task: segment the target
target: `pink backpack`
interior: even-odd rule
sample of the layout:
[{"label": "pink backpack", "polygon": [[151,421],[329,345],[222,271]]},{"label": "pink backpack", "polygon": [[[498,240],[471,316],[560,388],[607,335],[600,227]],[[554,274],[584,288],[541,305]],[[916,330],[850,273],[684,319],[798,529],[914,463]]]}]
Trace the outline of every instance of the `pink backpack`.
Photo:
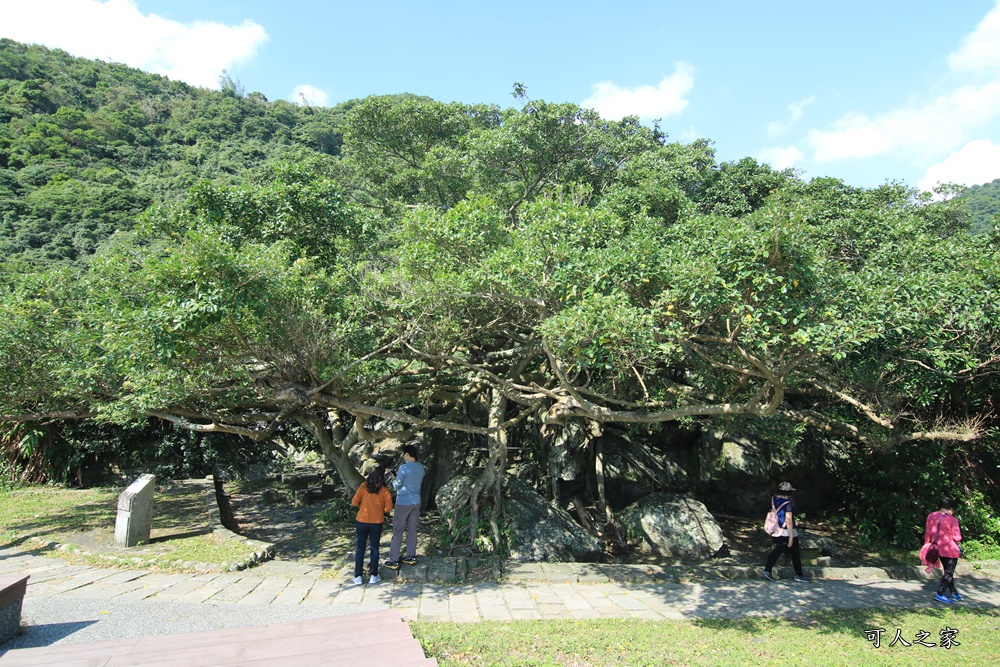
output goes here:
[{"label": "pink backpack", "polygon": [[775,508],[773,498],[772,498],[770,510],[766,516],[763,528],[766,533],[771,536],[778,536],[781,529],[778,518],[778,511],[788,505],[790,501],[783,502],[778,508]]}]

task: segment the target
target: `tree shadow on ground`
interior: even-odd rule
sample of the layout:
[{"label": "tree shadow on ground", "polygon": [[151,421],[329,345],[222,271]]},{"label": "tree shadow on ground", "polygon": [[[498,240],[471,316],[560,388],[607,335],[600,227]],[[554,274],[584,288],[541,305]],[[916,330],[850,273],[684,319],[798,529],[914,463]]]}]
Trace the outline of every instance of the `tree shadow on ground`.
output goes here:
[{"label": "tree shadow on ground", "polygon": [[[705,582],[684,588],[688,591],[682,612],[685,616],[704,619],[738,619],[749,628],[770,618],[781,617],[795,622],[814,623],[807,610],[822,610],[829,615],[830,628],[836,629],[837,613],[843,612],[854,623],[856,610],[924,609],[930,615],[943,613],[952,608],[995,608],[995,601],[1000,598],[1000,581],[983,576],[958,577],[955,582],[965,597],[960,607],[942,605],[932,598],[938,587],[938,579],[910,580],[817,580],[805,585],[783,580],[776,582]],[[851,632],[859,632],[858,627],[850,627]],[[673,590],[666,594],[676,595],[678,590]]]}]

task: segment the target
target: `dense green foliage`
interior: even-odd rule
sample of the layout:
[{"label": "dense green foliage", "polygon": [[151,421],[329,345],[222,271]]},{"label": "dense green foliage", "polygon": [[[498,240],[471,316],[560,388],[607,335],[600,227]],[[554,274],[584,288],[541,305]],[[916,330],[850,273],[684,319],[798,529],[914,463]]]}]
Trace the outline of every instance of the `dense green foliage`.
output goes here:
[{"label": "dense green foliage", "polygon": [[297,161],[313,154],[338,155],[342,141],[341,126],[352,101],[331,109],[298,106],[284,101],[269,102],[259,93],[242,94],[238,84],[226,78],[220,91],[204,90],[118,64],[74,58],[62,51],[20,44],[0,39],[0,256],[18,255],[35,264],[86,258],[114,231],[131,229],[135,216],[155,202],[182,201],[189,188],[204,180],[225,184],[237,183],[250,169],[277,160]]},{"label": "dense green foliage", "polygon": [[1000,212],[1000,178],[992,182],[968,187],[962,194],[961,197],[972,217],[971,224],[972,233],[979,233],[991,229],[997,224],[996,217]]},{"label": "dense green foliage", "polygon": [[[259,443],[294,426],[311,435],[348,487],[361,480],[347,453],[359,441],[438,428],[469,433],[485,445],[482,472],[470,492],[468,525],[478,526],[478,504],[502,505],[500,486],[511,437],[548,437],[572,421],[602,428],[653,430],[670,421],[699,426],[738,419],[763,437],[843,439],[862,457],[909,451],[917,443],[932,443],[944,471],[914,491],[922,508],[942,489],[981,495],[985,515],[991,506],[1000,348],[998,232],[969,233],[969,216],[960,199],[932,204],[900,184],[867,190],[822,177],[807,182],[752,160],[718,164],[709,142],[678,143],[630,118],[614,123],[576,105],[528,99],[519,88],[520,109],[444,103],[410,97],[370,98],[349,105],[336,148],[301,139],[311,122],[334,122],[337,115],[241,95],[229,85],[220,92],[198,91],[129,70],[7,44],[22,80],[43,55],[80,70],[57,87],[52,67],[38,65],[39,90],[74,90],[84,121],[46,133],[54,149],[24,152],[35,127],[65,107],[51,103],[9,117],[1,183],[11,183],[3,240],[28,257],[73,259],[96,247],[91,260],[34,271],[12,261],[0,278],[0,382],[9,387],[0,408],[8,422],[89,419],[135,425],[154,417],[199,433],[229,433]],[[161,116],[134,116],[119,151],[148,149],[153,172],[72,145],[74,130],[97,132],[94,145],[111,146],[100,120],[113,105],[88,101],[109,88],[129,100],[141,82]],[[121,233],[61,255],[54,249],[94,204],[117,200],[86,191],[95,164],[117,169],[137,197],[116,208]],[[53,233],[31,251],[18,242],[20,231],[43,219]],[[259,137],[245,131],[277,114],[286,119]],[[28,178],[35,158],[59,178]],[[122,88],[106,83],[112,73],[131,82]],[[914,468],[899,477],[911,485]]]}]

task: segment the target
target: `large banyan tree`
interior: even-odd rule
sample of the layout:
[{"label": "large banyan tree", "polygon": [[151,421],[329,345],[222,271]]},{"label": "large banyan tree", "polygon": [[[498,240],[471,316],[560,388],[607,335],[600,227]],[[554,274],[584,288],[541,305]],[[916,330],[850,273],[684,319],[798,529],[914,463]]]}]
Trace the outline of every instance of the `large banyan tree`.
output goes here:
[{"label": "large banyan tree", "polygon": [[292,423],[308,432],[347,486],[362,479],[346,454],[357,442],[439,429],[476,434],[488,444],[486,462],[468,493],[473,528],[482,504],[499,504],[511,431],[518,425],[559,429],[573,422],[597,433],[613,424],[647,424],[736,415],[795,423],[875,448],[921,439],[966,442],[984,437],[991,425],[1000,359],[997,232],[969,235],[966,215],[947,201],[932,203],[899,184],[859,190],[832,179],[803,180],[749,160],[718,164],[707,141],[679,144],[631,119],[614,123],[573,105],[526,100],[521,110],[370,98],[351,110],[342,156],[264,170],[239,187],[198,186],[183,206],[148,210],[133,233],[116,235],[86,268],[6,275],[0,305],[0,421],[91,418],[126,423],[156,417],[196,431],[233,433],[261,443]]}]

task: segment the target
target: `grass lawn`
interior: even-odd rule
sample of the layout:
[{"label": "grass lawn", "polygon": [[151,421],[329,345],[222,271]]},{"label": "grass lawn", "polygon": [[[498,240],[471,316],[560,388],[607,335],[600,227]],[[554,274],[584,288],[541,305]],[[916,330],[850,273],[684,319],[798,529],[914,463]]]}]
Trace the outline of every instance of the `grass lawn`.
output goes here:
[{"label": "grass lawn", "polygon": [[122,490],[110,489],[95,489],[73,490],[52,486],[44,486],[10,491],[0,492],[0,547],[28,537],[54,538],[58,536],[103,528],[110,526],[113,534],[117,498]]},{"label": "grass lawn", "polygon": [[[475,666],[530,667],[649,667],[667,665],[812,665],[861,667],[871,665],[996,665],[1000,660],[1000,609],[931,608],[924,610],[857,610],[813,613],[799,620],[752,618],[736,620],[647,621],[628,619],[454,623],[410,623],[426,654],[437,659],[441,667]],[[952,648],[941,647],[942,631],[957,630]],[[877,649],[865,631],[883,628]],[[932,648],[917,643],[919,633],[928,633],[922,642],[938,644]],[[902,640],[892,647],[898,629]]]},{"label": "grass lawn", "polygon": [[68,489],[52,485],[0,492],[0,546],[7,546],[35,538],[70,546],[70,550],[58,552],[62,558],[102,566],[116,565],[148,567],[182,572],[184,562],[219,565],[244,560],[253,550],[241,542],[218,538],[207,530],[206,504],[203,491],[195,488],[173,487],[158,489],[154,502],[153,530],[150,543],[126,549],[114,544],[114,529],[117,510],[117,499],[123,489]]}]

